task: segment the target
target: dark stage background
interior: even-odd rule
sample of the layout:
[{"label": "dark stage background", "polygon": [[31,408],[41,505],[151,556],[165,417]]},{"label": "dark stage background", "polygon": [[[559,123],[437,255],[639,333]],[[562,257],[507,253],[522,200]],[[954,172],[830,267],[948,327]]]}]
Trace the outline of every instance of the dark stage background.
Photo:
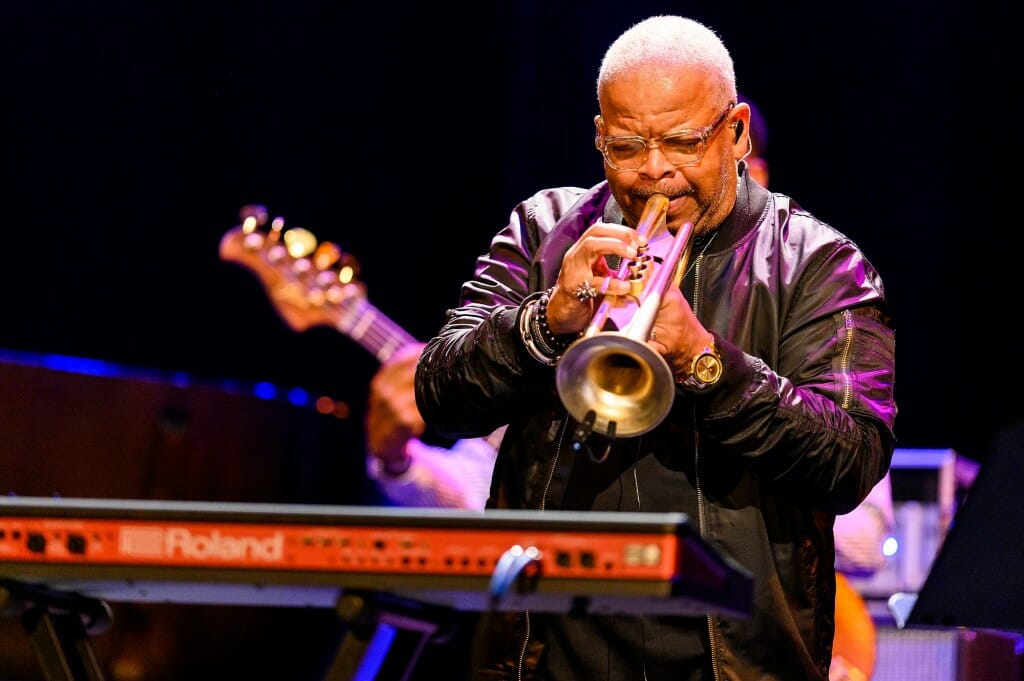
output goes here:
[{"label": "dark stage background", "polygon": [[[371,302],[420,339],[432,335],[479,255],[517,202],[541,187],[560,184],[590,185],[602,179],[602,164],[592,145],[596,71],[605,46],[628,25],[650,14],[677,11],[711,23],[734,53],[740,89],[759,103],[769,122],[773,189],[787,193],[860,243],[883,275],[894,306],[898,332],[899,446],[949,448],[983,461],[994,433],[1022,413],[1017,260],[1022,242],[1010,180],[1019,149],[1015,83],[988,85],[987,79],[1013,78],[1002,32],[1011,23],[974,2],[860,3],[564,2],[479,3],[457,8],[436,4],[289,2],[205,3],[6,0],[0,12],[5,68],[1,231],[8,256],[0,271],[4,294],[0,349],[82,357],[191,376],[198,382],[272,383],[332,396],[352,407],[342,431],[306,445],[349,460],[338,475],[360,474],[362,405],[377,361],[348,339],[322,328],[296,336],[280,322],[252,274],[218,259],[218,243],[244,203],[260,203],[358,257]],[[114,476],[127,457],[116,425],[82,447]],[[105,403],[103,390],[71,395],[114,422],[124,402]],[[65,420],[51,396],[34,417],[59,433]],[[224,398],[222,419],[274,418]],[[0,410],[36,393],[7,386]],[[347,503],[340,481],[336,495],[310,491],[309,499]],[[14,475],[1,486],[18,494],[36,488]],[[282,411],[287,434],[304,421]],[[59,479],[32,482],[63,493]],[[72,437],[62,460],[78,457]],[[202,476],[195,446],[190,464]],[[219,466],[210,438],[210,466]]]}]

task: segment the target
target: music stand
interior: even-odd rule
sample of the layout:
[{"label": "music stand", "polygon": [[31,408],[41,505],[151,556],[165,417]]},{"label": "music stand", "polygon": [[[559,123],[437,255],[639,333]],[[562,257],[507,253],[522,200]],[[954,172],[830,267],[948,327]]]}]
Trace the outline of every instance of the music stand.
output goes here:
[{"label": "music stand", "polygon": [[988,461],[984,463],[961,508],[957,511],[950,529],[927,577],[916,597],[899,594],[890,599],[890,607],[900,628],[941,628],[960,627],[1024,633],[1024,550],[1018,542],[1024,523],[1024,422],[998,435]]}]

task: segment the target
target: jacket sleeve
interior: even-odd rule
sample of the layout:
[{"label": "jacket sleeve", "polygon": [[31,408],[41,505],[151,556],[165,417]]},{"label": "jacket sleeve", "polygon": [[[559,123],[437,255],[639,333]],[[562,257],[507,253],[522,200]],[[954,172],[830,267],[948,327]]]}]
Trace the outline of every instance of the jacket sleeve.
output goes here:
[{"label": "jacket sleeve", "polygon": [[859,504],[887,472],[895,444],[894,425],[895,337],[888,315],[880,278],[856,246],[844,240],[814,255],[796,278],[793,294],[780,305],[781,333],[776,357],[755,358],[723,340],[727,368],[731,364],[741,378],[709,398],[704,425],[708,446],[740,458],[739,465],[748,466],[768,485],[797,491],[812,504],[836,514],[847,513]]},{"label": "jacket sleeve", "polygon": [[488,252],[477,259],[473,276],[462,285],[460,306],[448,311],[445,323],[438,334],[426,344],[417,368],[416,383],[417,405],[424,418],[437,432],[450,437],[482,436],[513,420],[517,414],[532,408],[552,394],[553,370],[530,357],[519,334],[519,317],[527,300],[540,294],[546,282],[534,258],[541,241],[580,195],[581,190],[544,190],[518,205],[513,211],[508,224],[492,239]]}]

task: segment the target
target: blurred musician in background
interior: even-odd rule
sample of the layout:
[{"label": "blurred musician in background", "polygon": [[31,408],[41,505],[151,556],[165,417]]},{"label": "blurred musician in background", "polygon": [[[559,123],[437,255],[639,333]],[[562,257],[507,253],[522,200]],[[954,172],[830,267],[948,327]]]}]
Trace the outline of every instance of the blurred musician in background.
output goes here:
[{"label": "blurred musician in background", "polygon": [[415,506],[483,509],[487,498],[494,459],[504,428],[500,428],[487,437],[458,440],[449,448],[429,444],[422,439],[426,426],[416,406],[413,385],[415,369],[423,344],[419,343],[402,348],[384,362],[371,381],[366,416],[367,473],[388,501],[401,506]]},{"label": "blurred musician in background", "polygon": [[767,122],[761,110],[753,100],[747,97],[742,93],[738,93],[738,101],[747,103],[750,108],[750,152],[746,159],[749,176],[767,189],[770,173],[768,159],[768,152],[769,134]]}]

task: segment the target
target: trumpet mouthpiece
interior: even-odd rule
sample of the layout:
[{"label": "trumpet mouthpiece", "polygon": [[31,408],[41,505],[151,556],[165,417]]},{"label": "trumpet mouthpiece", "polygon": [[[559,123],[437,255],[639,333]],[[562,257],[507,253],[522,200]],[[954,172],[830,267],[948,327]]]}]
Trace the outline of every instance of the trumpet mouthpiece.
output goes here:
[{"label": "trumpet mouthpiece", "polygon": [[636,228],[637,232],[648,237],[652,236],[666,221],[669,204],[669,200],[666,195],[659,193],[655,193],[648,198]]}]

